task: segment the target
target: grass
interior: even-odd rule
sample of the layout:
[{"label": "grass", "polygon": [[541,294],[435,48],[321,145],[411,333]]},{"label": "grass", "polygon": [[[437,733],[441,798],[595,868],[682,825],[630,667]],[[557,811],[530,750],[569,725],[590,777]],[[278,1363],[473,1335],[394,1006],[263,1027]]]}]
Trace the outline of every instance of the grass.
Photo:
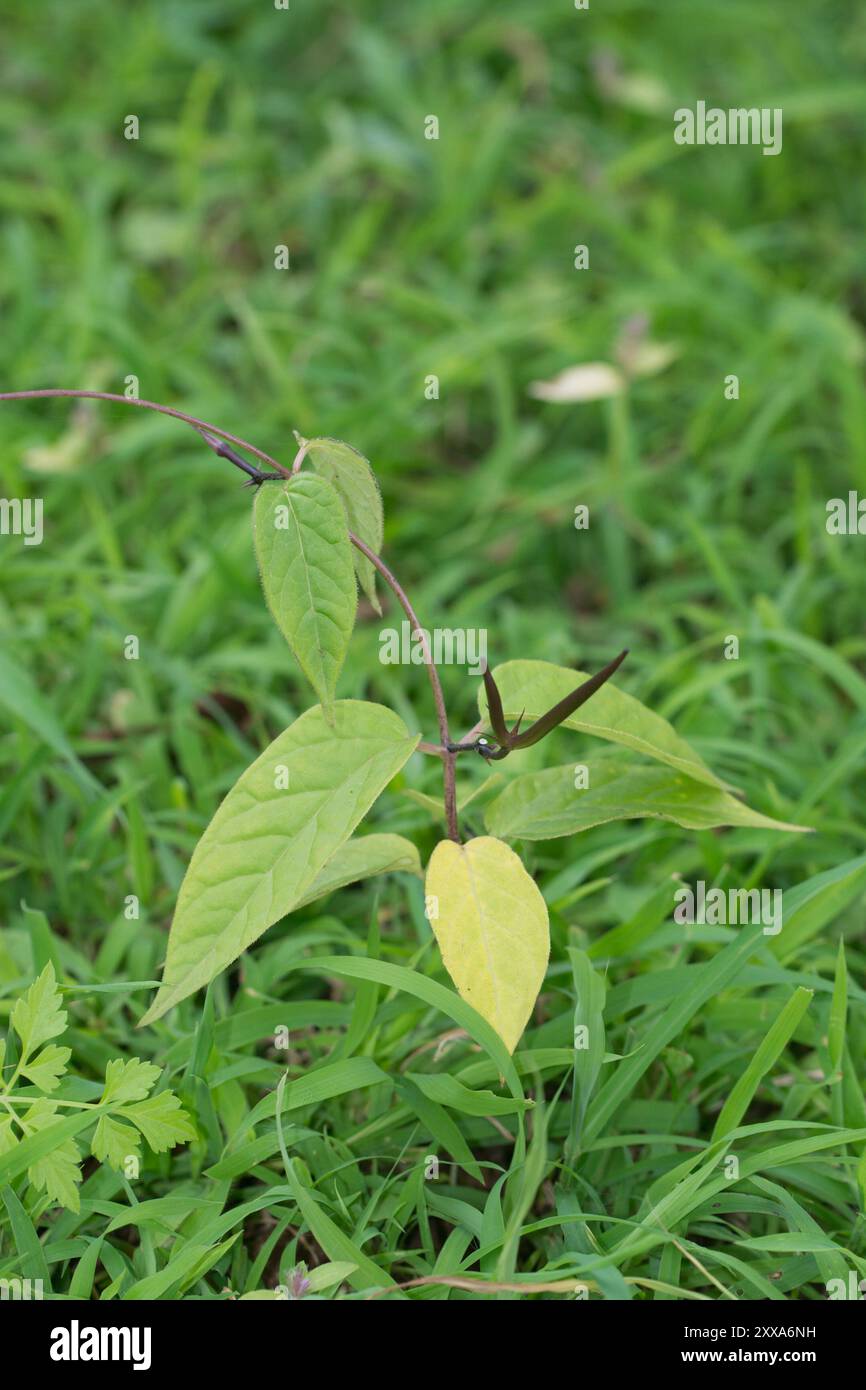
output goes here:
[{"label": "grass", "polygon": [[[553,0],[333,6],[165,3],[47,3],[7,15],[0,121],[2,389],[60,385],[119,391],[133,374],[143,394],[214,421],[290,462],[293,431],[343,437],[372,458],[386,498],[386,555],[428,625],[485,627],[492,663],[523,655],[593,669],[628,645],[620,683],[665,717],[760,811],[815,828],[809,837],[748,830],[690,833],[651,820],[596,828],[575,839],[522,846],[551,910],[553,954],[543,997],[504,1086],[488,1040],[473,1038],[431,942],[420,882],[398,875],[312,905],[272,930],[232,973],[149,1030],[135,1031],[151,990],[89,991],[90,986],[157,979],[177,888],[199,833],[239,772],[311,699],[261,601],[252,555],[248,499],[231,472],[178,423],[110,405],[4,405],[0,411],[2,495],[45,498],[45,544],[1,537],[0,644],[0,1021],[48,958],[68,986],[74,1066],[88,1098],[110,1057],[136,1055],[157,1061],[197,1122],[198,1143],[148,1162],[134,1182],[91,1164],[78,1215],[33,1202],[0,1224],[0,1275],[45,1273],[57,1295],[212,1299],[276,1287],[301,1262],[355,1267],[316,1296],[417,1298],[572,1297],[576,1280],[604,1299],[825,1299],[828,1280],[866,1269],[861,1158],[866,1140],[863,757],[866,741],[863,539],[826,534],[825,501],[866,486],[861,158],[865,17],[844,0],[793,10],[778,0],[657,4],[625,0],[579,12]],[[576,363],[607,360],[636,314],[677,357],[615,399],[571,406],[540,402],[528,387]],[[777,942],[739,928],[675,926],[672,877],[786,891],[786,927]],[[367,609],[338,692],[388,703],[428,739],[436,728],[423,670],[379,664],[379,620]],[[784,108],[784,151],[676,147],[671,112],[697,101]],[[606,1056],[581,1121],[582,1057],[571,1048],[577,995],[571,946],[587,950],[605,987]],[[409,791],[439,794],[436,764],[417,755],[373,813],[371,825],[415,837],[426,861],[442,829]],[[523,771],[589,755],[588,740],[564,733],[512,760]],[[474,723],[477,681],[450,667],[442,672],[455,728]],[[465,833],[482,831],[483,794],[463,812]],[[848,1000],[833,988],[844,941]],[[573,270],[575,244],[590,247],[590,270]],[[440,140],[422,138],[427,114],[439,114]],[[274,270],[275,246],[289,246],[291,270]],[[122,138],[128,114],[140,116],[140,140]],[[572,525],[578,504],[590,505],[589,530]],[[140,920],[123,916],[128,894],[141,899]],[[467,792],[484,774],[462,767]]]}]

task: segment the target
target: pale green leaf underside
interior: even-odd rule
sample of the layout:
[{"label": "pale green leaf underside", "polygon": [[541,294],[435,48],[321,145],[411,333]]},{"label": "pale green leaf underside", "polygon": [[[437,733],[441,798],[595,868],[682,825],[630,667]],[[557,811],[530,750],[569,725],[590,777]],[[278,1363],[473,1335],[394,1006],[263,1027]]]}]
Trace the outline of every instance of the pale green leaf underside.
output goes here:
[{"label": "pale green leaf underside", "polygon": [[[307,442],[307,454],[316,472],[334,485],[345,507],[349,528],[378,556],[381,551],[384,533],[384,519],[381,495],[374,473],[367,459],[350,445],[338,440],[322,437]],[[352,557],[360,585],[377,612],[381,611],[376,593],[374,565],[354,547]]]},{"label": "pale green leaf underside", "polygon": [[486,808],[485,826],[495,835],[531,840],[544,840],[569,835],[609,821],[648,817],[666,820],[688,829],[704,829],[719,826],[734,826],[793,831],[806,829],[775,820],[749,808],[728,793],[685,776],[667,767],[656,765],[637,765],[620,756],[602,756],[580,764],[588,770],[588,787],[575,788],[575,764],[519,776]]},{"label": "pale green leaf underside", "polygon": [[546,971],[550,947],[548,913],[542,894],[512,849],[494,837],[482,836],[461,845],[449,840],[438,843],[428,865],[424,892],[433,906],[430,918],[444,964],[459,993],[493,1027],[509,1051],[513,1052],[530,1016]]},{"label": "pale green leaf underside", "polygon": [[253,512],[255,548],[266,600],[273,617],[323,705],[331,704],[354,624],[358,600],[345,512],[335,489],[323,478],[303,473],[289,479],[265,483],[258,489]]},{"label": "pale green leaf underside", "polygon": [[418,849],[412,842],[399,835],[385,833],[367,835],[351,839],[341,846],[317,876],[310,889],[294,906],[299,908],[338,889],[365,879],[390,872],[402,871],[421,876],[421,865]]},{"label": "pale green leaf underside", "polygon": [[[613,742],[673,767],[700,782],[724,789],[725,785],[703,762],[686,741],[679,737],[668,722],[647,708],[639,701],[608,682],[581,707],[565,720],[562,727],[578,731]],[[495,668],[494,675],[502,697],[505,717],[514,721],[525,711],[525,725],[542,715],[588,678],[588,674],[540,661],[514,660]],[[486,704],[482,687],[479,700],[481,713],[486,716]]]},{"label": "pale green leaf underside", "polygon": [[180,890],[169,942],[162,987],[141,1023],[150,1022],[215,977],[274,923],[298,906],[319,875],[414,749],[419,738],[411,736],[400,718],[382,706],[358,701],[337,701],[332,710],[333,725],[328,723],[320,705],[302,715],[245,771],[223,801],[196,848]]}]

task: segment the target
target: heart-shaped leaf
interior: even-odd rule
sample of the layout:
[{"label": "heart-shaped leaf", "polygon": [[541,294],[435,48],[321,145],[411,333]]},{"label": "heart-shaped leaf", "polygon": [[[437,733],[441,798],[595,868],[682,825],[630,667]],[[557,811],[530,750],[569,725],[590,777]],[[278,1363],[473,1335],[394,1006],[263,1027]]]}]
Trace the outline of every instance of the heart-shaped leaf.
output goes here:
[{"label": "heart-shaped leaf", "polygon": [[345,513],[335,489],[323,478],[305,473],[260,485],[254,504],[254,542],[266,600],[274,618],[326,710],[332,700],[355,620],[357,594]]},{"label": "heart-shaped leaf", "polygon": [[513,850],[493,837],[478,837],[461,846],[450,840],[439,842],[431,857],[426,874],[426,893],[431,924],[447,970],[461,997],[481,1014],[512,1052],[521,1037],[544,978],[550,950],[548,911],[540,891]]},{"label": "heart-shaped leaf", "polygon": [[404,765],[417,743],[398,716],[381,706],[357,701],[336,701],[330,726],[320,705],[302,715],[244,772],[224,800],[197,845],[180,890],[170,935],[162,986],[141,1023],[150,1023],[217,975],[255,941],[269,926],[294,909],[397,771]]},{"label": "heart-shaped leaf", "polygon": [[[384,520],[381,493],[371,466],[365,457],[349,445],[336,439],[321,437],[306,442],[306,453],[316,473],[330,481],[338,493],[345,508],[349,528],[377,555],[381,553],[384,531]],[[353,547],[352,558],[361,588],[377,611],[381,611],[376,592],[374,566],[362,552]]]},{"label": "heart-shaped leaf", "polygon": [[[703,762],[686,741],[679,736],[668,722],[647,708],[639,701],[608,682],[588,702],[566,718],[562,726],[614,742],[673,767],[700,782],[725,789],[725,785]],[[513,660],[494,669],[494,675],[502,700],[506,720],[516,720],[523,712],[527,723],[538,718],[589,678],[587,674],[541,661]],[[479,698],[481,714],[487,714],[483,688]]]},{"label": "heart-shaped leaf", "polygon": [[780,822],[753,810],[728,793],[660,765],[639,765],[619,755],[592,758],[579,766],[568,765],[516,777],[486,809],[485,824],[492,833],[509,838],[543,840],[566,836],[609,821],[646,817],[662,819],[693,830],[721,826],[737,826],[801,832],[808,828]]}]

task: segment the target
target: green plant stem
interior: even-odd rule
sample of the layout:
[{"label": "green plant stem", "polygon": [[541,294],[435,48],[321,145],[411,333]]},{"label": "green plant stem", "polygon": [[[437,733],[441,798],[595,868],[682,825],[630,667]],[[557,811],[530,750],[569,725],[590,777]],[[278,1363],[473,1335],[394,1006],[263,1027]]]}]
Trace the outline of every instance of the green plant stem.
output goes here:
[{"label": "green plant stem", "polygon": [[[96,1109],[100,1107],[101,1102],[73,1102],[60,1099],[54,1099],[50,1094],[46,1094],[43,1098],[50,1100],[55,1106],[67,1108]],[[19,1104],[30,1106],[37,1097],[11,1096],[1,1096],[0,1103],[7,1105]]]},{"label": "green plant stem", "polygon": [[[350,530],[349,540],[374,566],[391,589],[407,616],[414,632],[421,640],[436,710],[441,742],[441,748],[426,743],[421,750],[441,757],[443,765],[444,799],[448,835],[453,841],[460,842],[456,803],[455,766],[456,755],[449,750],[450,738],[446,706],[438,671],[433,661],[425,633],[404,590],[384,561]],[[301,445],[295,458],[292,470],[287,469],[270,456],[247,441],[224,430],[181,411],[155,402],[113,393],[67,388],[45,388],[39,389],[0,393],[0,401],[54,398],[69,398],[105,400],[152,410],[176,418],[189,425],[199,433],[206,431],[239,447],[284,476],[289,477],[300,469],[306,450],[306,441]]]}]

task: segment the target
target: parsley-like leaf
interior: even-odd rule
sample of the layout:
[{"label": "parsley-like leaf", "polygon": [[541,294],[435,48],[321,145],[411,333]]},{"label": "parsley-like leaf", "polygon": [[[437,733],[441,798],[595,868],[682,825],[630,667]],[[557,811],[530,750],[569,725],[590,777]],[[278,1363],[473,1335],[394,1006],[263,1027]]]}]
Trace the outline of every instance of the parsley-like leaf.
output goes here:
[{"label": "parsley-like leaf", "polygon": [[49,1044],[21,1068],[23,1075],[40,1089],[47,1092],[55,1089],[60,1083],[61,1076],[65,1073],[71,1053],[71,1048]]},{"label": "parsley-like leaf", "polygon": [[119,1103],[142,1100],[147,1097],[160,1076],[160,1067],[135,1057],[127,1060],[115,1058],[106,1065],[105,1084],[101,1102]]},{"label": "parsley-like leaf", "polygon": [[135,1129],[130,1125],[122,1123],[108,1115],[102,1115],[99,1120],[91,1144],[91,1151],[94,1157],[109,1164],[114,1170],[123,1171],[126,1161],[130,1157],[139,1158],[141,1140]]},{"label": "parsley-like leaf", "polygon": [[[80,1168],[81,1154],[74,1140],[69,1139],[58,1146],[48,1154],[28,1167],[28,1179],[37,1190],[44,1190],[49,1197],[76,1213],[80,1211],[80,1200],[77,1185],[83,1180]],[[54,1102],[39,1098],[22,1117],[24,1128],[29,1133],[40,1132],[55,1122],[57,1106]]]},{"label": "parsley-like leaf", "polygon": [[180,1142],[194,1140],[197,1136],[191,1120],[172,1091],[164,1091],[135,1104],[127,1106],[117,1112],[119,1116],[129,1120],[141,1131],[151,1149],[157,1153],[170,1149]]},{"label": "parsley-like leaf", "polygon": [[36,980],[14,1006],[11,1017],[12,1025],[20,1038],[23,1056],[32,1055],[41,1045],[65,1031],[68,1016],[62,1008],[61,996],[57,986],[53,964],[49,962]]}]

